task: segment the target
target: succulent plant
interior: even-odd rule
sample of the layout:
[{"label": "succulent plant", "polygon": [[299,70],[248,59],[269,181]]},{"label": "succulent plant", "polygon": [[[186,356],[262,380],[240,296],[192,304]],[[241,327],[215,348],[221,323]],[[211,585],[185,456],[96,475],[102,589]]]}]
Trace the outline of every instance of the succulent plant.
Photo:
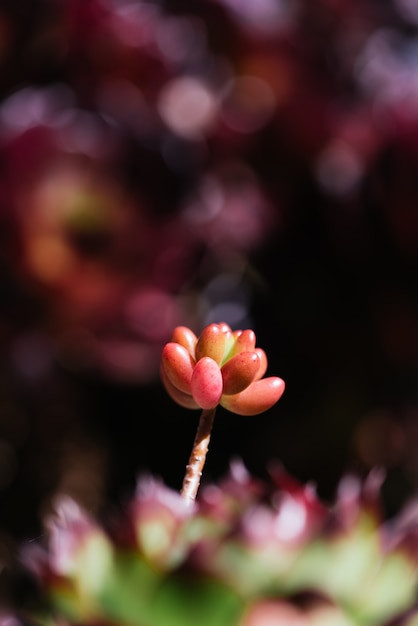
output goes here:
[{"label": "succulent plant", "polygon": [[267,484],[252,478],[240,462],[234,462],[227,477],[217,485],[206,485],[192,507],[179,494],[148,476],[140,480],[134,497],[116,524],[106,530],[95,522],[72,501],[62,500],[57,506],[57,514],[49,523],[50,540],[47,551],[31,545],[25,560],[47,586],[52,609],[48,616],[38,616],[39,623],[135,626],[283,626],[378,626],[389,625],[416,626],[418,615],[414,609],[417,593],[417,508],[407,510],[390,524],[383,524],[380,513],[379,492],[382,476],[376,471],[363,482],[349,475],[341,481],[334,506],[327,506],[320,502],[311,486],[300,485],[279,466],[271,468],[271,482]]},{"label": "succulent plant", "polygon": [[264,350],[256,347],[256,337],[251,329],[234,331],[225,323],[207,325],[198,338],[189,328],[179,326],[174,330],[171,341],[163,348],[161,374],[166,390],[177,403],[189,409],[214,409],[219,403],[232,412],[243,415],[254,415],[270,408],[277,402],[284,390],[284,381],[277,377],[262,378],[267,370],[267,358]]},{"label": "succulent plant", "polygon": [[206,484],[195,501],[201,471],[207,446],[216,405],[225,403],[224,396],[245,394],[233,405],[253,414],[278,400],[285,383],[278,378],[266,383],[267,402],[258,400],[258,386],[263,383],[267,360],[264,352],[256,347],[253,331],[234,332],[225,324],[210,324],[198,338],[186,327],[176,327],[171,342],[164,348],[162,362],[163,380],[171,396],[182,405],[204,408],[182,491],[177,493],[151,477],[140,478],[134,497],[113,524],[100,525],[68,497],[58,500],[55,515],[48,520],[49,540],[47,548],[31,543],[24,553],[25,562],[44,584],[50,609],[35,618],[46,626],[70,625],[101,626],[387,626],[416,626],[418,622],[417,596],[418,588],[418,511],[414,503],[395,519],[384,523],[379,493],[384,476],[378,469],[371,472],[364,482],[353,476],[343,477],[333,506],[321,503],[312,485],[301,485],[278,464],[270,466],[270,483],[253,478],[240,461],[233,462],[226,478],[218,484]]},{"label": "succulent plant", "polygon": [[255,333],[251,329],[232,331],[227,323],[212,324],[205,327],[198,339],[188,327],[180,326],[175,328],[171,340],[162,350],[161,375],[164,386],[171,397],[183,407],[191,409],[203,409],[183,485],[182,495],[189,500],[195,499],[209,443],[216,406],[220,404],[231,411],[243,415],[255,415],[272,407],[283,394],[285,386],[284,381],[277,377],[262,378],[267,370],[267,358],[264,350],[256,347]]}]

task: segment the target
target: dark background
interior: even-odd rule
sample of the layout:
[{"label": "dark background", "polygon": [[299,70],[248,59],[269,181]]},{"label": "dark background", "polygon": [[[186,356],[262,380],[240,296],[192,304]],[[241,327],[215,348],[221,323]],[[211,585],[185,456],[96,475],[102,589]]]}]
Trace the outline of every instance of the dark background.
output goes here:
[{"label": "dark background", "polygon": [[199,415],[175,406],[158,382],[158,357],[175,324],[189,324],[197,333],[210,321],[225,321],[235,328],[252,327],[269,358],[269,372],[286,380],[286,393],[274,408],[258,417],[244,418],[218,410],[204,481],[224,475],[232,458],[240,457],[251,472],[266,478],[269,462],[280,460],[300,481],[315,481],[322,497],[331,498],[342,474],[351,470],[364,476],[376,464],[388,468],[384,492],[389,515],[418,489],[418,315],[418,11],[410,1],[320,0],[157,2],[87,0],[1,2],[0,17],[0,560],[12,561],[18,545],[42,533],[42,520],[57,493],[66,491],[94,513],[125,502],[140,474],[151,472],[178,490]]}]

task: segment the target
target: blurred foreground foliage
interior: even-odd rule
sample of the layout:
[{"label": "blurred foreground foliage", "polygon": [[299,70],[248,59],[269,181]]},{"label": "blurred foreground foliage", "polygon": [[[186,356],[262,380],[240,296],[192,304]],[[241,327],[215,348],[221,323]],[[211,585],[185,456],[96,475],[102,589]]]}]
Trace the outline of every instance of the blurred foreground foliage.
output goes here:
[{"label": "blurred foreground foliage", "polygon": [[412,502],[391,524],[383,524],[380,507],[381,472],[373,471],[364,483],[348,475],[340,483],[336,500],[332,507],[326,507],[317,497],[312,487],[299,484],[279,466],[272,467],[270,484],[253,479],[240,463],[234,462],[228,477],[216,484],[206,486],[197,502],[192,504],[151,477],[142,479],[132,500],[105,529],[67,497],[57,502],[55,514],[49,520],[49,536],[44,548],[34,543],[26,547],[24,558],[28,566],[42,581],[45,605],[31,615],[20,612],[20,619],[34,619],[36,624],[112,624],[120,626],[219,626],[265,626],[269,624],[293,626],[381,626],[389,624],[413,626],[417,619],[417,504]]}]

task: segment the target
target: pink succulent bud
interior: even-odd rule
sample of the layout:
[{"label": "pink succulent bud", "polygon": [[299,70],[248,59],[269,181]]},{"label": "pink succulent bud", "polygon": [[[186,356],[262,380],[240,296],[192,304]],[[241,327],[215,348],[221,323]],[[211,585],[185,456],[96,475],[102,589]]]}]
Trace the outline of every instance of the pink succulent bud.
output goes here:
[{"label": "pink succulent bud", "polygon": [[256,347],[256,335],[251,329],[234,331],[225,323],[207,325],[198,338],[191,330],[183,326],[178,327],[174,330],[171,342],[167,343],[162,352],[161,374],[163,383],[171,398],[185,408],[194,408],[211,409],[220,404],[232,412],[243,415],[255,415],[272,407],[284,392],[284,382],[280,378],[274,377],[262,379],[267,369],[267,358],[264,350]]}]

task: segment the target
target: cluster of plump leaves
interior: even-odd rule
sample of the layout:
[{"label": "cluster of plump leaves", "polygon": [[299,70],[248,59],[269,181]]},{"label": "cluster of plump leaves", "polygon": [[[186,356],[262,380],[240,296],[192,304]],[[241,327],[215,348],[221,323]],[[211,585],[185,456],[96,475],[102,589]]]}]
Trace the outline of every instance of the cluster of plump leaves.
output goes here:
[{"label": "cluster of plump leaves", "polygon": [[334,506],[329,507],[320,502],[312,488],[300,485],[278,467],[272,471],[272,482],[268,485],[253,479],[239,463],[235,463],[226,479],[221,484],[204,486],[198,501],[192,508],[175,492],[150,478],[141,479],[134,497],[116,524],[106,530],[71,501],[63,500],[50,524],[49,547],[45,549],[31,545],[26,560],[48,588],[51,612],[39,618],[39,623],[54,626],[58,624],[140,626],[263,626],[269,624],[293,626],[382,626],[391,623],[401,626],[417,626],[418,620],[416,608],[418,551],[416,506],[410,507],[390,524],[382,524],[379,509],[379,477],[373,474],[363,483],[350,476],[342,480]]},{"label": "cluster of plump leaves", "polygon": [[242,415],[255,415],[272,407],[282,395],[285,386],[283,380],[277,377],[262,378],[267,371],[267,358],[264,350],[256,347],[255,333],[250,329],[233,331],[226,323],[214,324],[205,327],[198,338],[189,328],[182,326],[175,328],[170,342],[165,345],[162,355],[161,376],[165,387],[172,399],[185,408],[194,409],[211,409],[220,404],[230,411]]}]

